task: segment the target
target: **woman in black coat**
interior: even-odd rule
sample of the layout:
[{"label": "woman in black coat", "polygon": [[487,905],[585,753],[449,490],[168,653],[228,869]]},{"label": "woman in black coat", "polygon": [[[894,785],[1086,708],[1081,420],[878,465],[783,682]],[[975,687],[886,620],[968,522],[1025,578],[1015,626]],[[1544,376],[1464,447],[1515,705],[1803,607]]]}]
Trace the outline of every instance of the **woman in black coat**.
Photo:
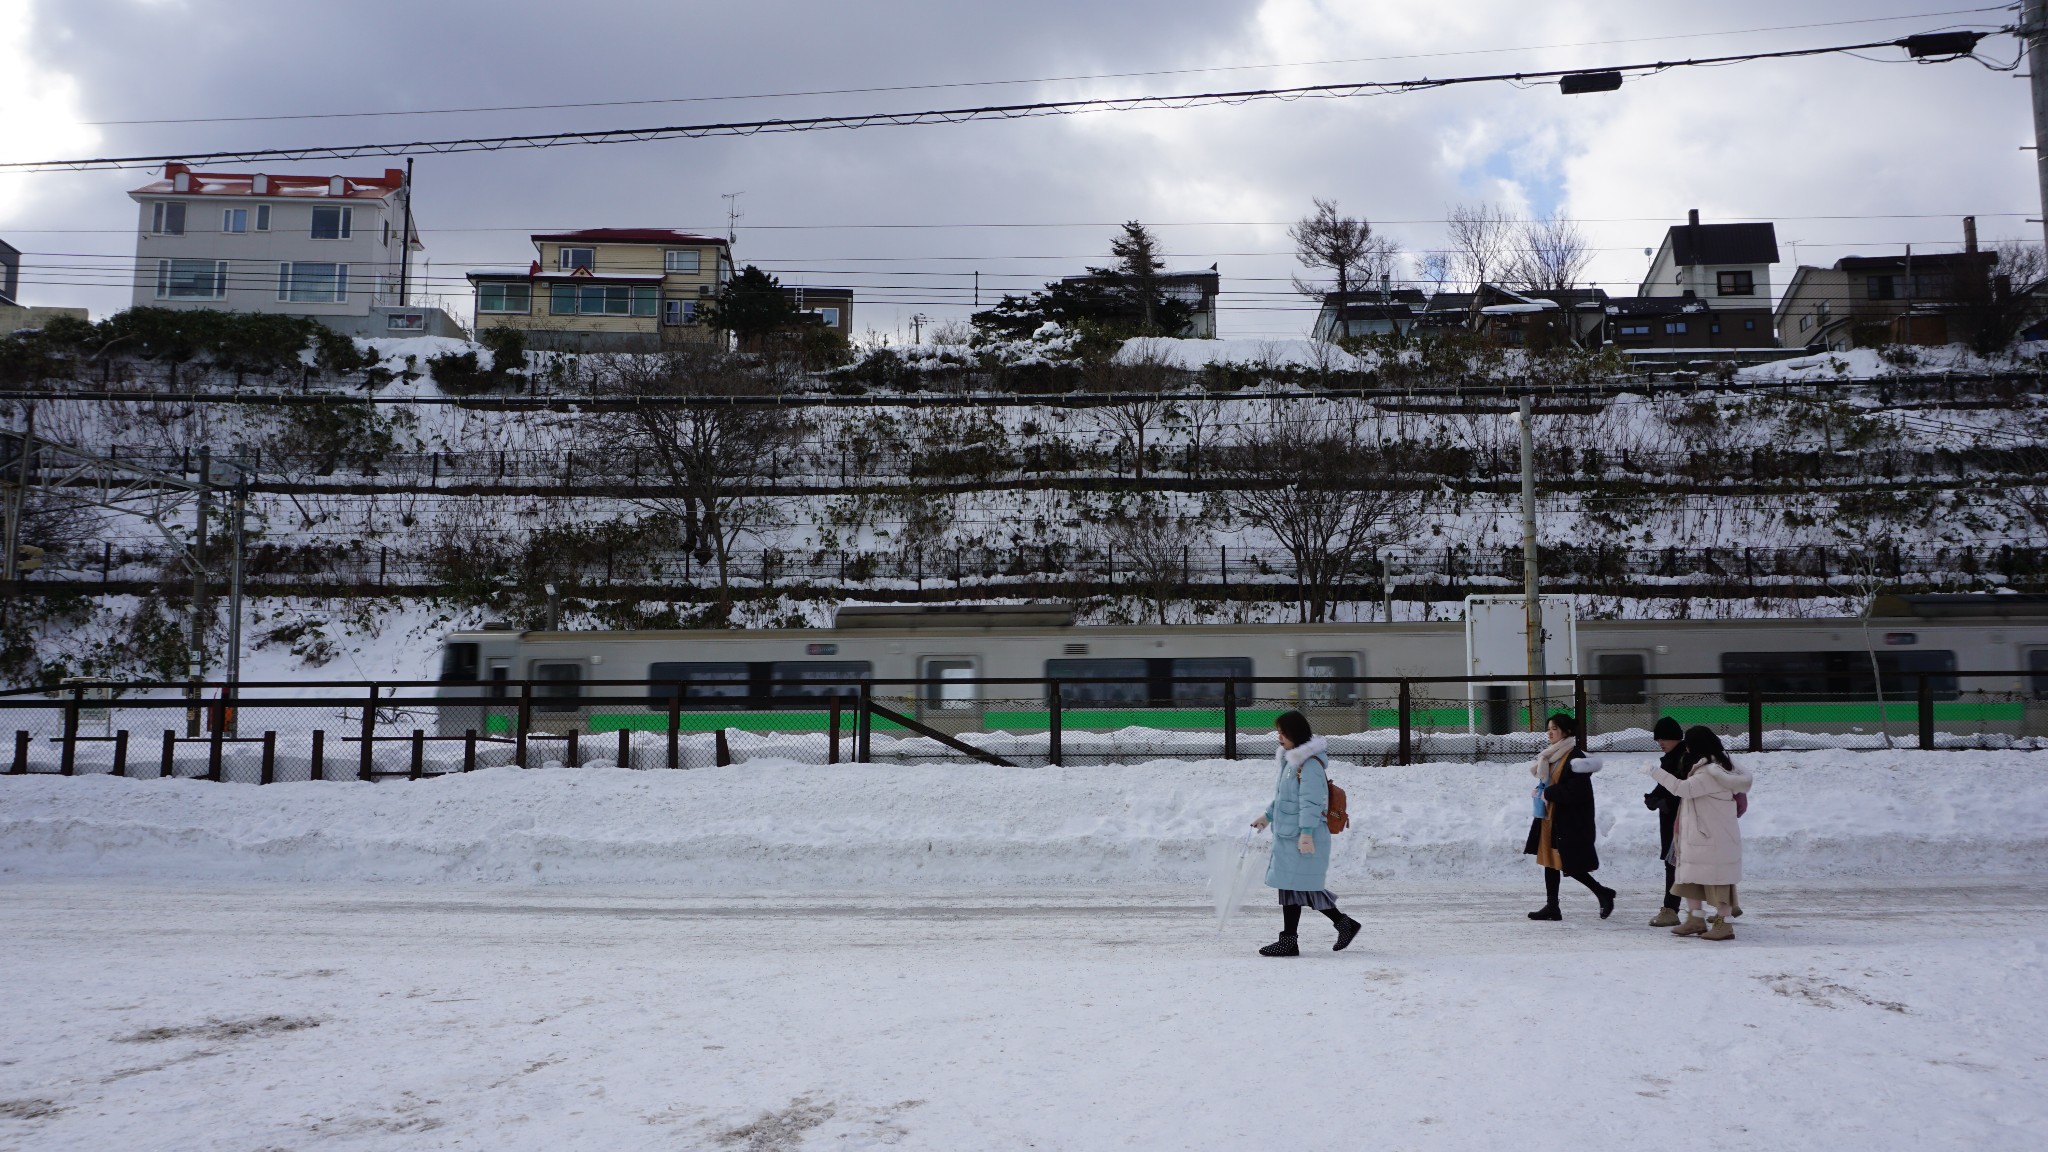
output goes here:
[{"label": "woman in black coat", "polygon": [[1580,745],[1577,720],[1562,712],[1548,718],[1549,743],[1530,768],[1538,782],[1535,794],[1539,810],[1533,819],[1524,854],[1535,855],[1545,871],[1546,906],[1528,914],[1531,920],[1562,920],[1559,898],[1561,876],[1568,875],[1595,894],[1603,920],[1612,914],[1616,893],[1595,881],[1590,874],[1598,868],[1595,796],[1590,777],[1601,768],[1598,758],[1588,756]]},{"label": "woman in black coat", "polygon": [[[1679,897],[1672,893],[1675,877],[1672,849],[1674,824],[1680,801],[1660,784],[1644,796],[1646,807],[1658,813],[1660,836],[1660,859],[1664,861],[1663,906],[1650,923],[1651,927],[1672,927],[1678,924]],[[1662,752],[1658,766],[1680,780],[1687,778],[1692,757],[1683,741],[1684,731],[1674,718],[1665,715],[1657,721],[1652,734]]]}]

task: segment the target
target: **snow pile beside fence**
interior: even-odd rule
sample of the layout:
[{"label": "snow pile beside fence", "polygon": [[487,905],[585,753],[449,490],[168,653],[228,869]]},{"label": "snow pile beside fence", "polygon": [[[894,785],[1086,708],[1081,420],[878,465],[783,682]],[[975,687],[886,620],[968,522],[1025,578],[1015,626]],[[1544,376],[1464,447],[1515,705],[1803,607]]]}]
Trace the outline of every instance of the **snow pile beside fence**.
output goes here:
[{"label": "snow pile beside fence", "polygon": [[[0,872],[15,877],[652,884],[725,891],[1201,886],[1209,844],[1240,834],[1270,793],[1271,762],[1218,760],[1078,768],[814,765],[762,760],[688,771],[501,767],[416,782],[324,782],[253,786],[177,780],[31,776],[0,779]],[[1754,881],[2048,872],[2048,761],[2022,753],[1808,752],[1745,757],[1760,779],[1744,828]],[[1331,886],[1354,893],[1386,881],[1510,881],[1531,879],[1532,865],[1519,853],[1528,822],[1526,769],[1506,764],[1354,768],[1340,762],[1332,775],[1349,790],[1355,831],[1338,838]],[[1629,891],[1655,883],[1656,832],[1634,756],[1613,756],[1597,778],[1605,878]]]}]

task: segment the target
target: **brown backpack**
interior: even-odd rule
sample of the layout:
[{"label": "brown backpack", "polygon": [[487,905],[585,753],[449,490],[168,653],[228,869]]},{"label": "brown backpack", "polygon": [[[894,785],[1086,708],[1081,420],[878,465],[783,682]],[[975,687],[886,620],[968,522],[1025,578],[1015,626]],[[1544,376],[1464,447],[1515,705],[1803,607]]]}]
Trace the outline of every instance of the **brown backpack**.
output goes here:
[{"label": "brown backpack", "polygon": [[[1348,799],[1345,791],[1334,782],[1327,779],[1327,760],[1325,760],[1326,781],[1328,796],[1325,813],[1328,830],[1332,835],[1343,832],[1350,824],[1348,813]],[[1301,781],[1301,769],[1297,764],[1297,783]]]}]

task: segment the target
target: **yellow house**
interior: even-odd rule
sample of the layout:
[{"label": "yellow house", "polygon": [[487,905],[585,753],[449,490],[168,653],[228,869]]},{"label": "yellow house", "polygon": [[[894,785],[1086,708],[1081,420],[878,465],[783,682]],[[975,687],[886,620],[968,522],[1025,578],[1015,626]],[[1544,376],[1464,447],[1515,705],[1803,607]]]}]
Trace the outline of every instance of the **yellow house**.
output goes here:
[{"label": "yellow house", "polygon": [[725,335],[700,323],[700,312],[733,275],[727,240],[661,228],[597,228],[531,236],[538,256],[528,269],[481,269],[467,273],[475,294],[474,326],[479,335],[488,328],[507,327],[525,331],[529,348],[562,351],[649,351],[677,343],[717,343]]}]

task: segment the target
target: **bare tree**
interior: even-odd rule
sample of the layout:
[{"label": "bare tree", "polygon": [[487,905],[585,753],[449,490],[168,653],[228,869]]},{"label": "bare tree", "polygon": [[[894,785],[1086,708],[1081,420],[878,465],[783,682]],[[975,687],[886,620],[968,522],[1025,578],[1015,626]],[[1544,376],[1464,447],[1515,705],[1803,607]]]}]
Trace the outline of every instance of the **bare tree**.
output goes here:
[{"label": "bare tree", "polygon": [[1179,412],[1171,390],[1178,379],[1178,370],[1164,359],[1159,350],[1141,340],[1128,342],[1116,359],[1092,367],[1089,372],[1093,389],[1115,397],[1111,401],[1091,410],[1098,430],[1112,434],[1120,452],[1132,459],[1135,479],[1144,480],[1152,432]]},{"label": "bare tree", "polygon": [[1270,533],[1289,554],[1296,571],[1298,606],[1302,622],[1326,622],[1342,582],[1364,576],[1374,555],[1411,534],[1425,506],[1422,492],[1397,483],[1404,455],[1401,446],[1380,436],[1381,424],[1327,419],[1325,413],[1297,406],[1274,412],[1272,420],[1256,426],[1231,449],[1225,469],[1233,483],[1223,497],[1235,523]]},{"label": "bare tree", "polygon": [[1435,251],[1418,255],[1415,260],[1416,279],[1421,283],[1429,285],[1432,294],[1442,292],[1445,284],[1451,277],[1451,260],[1448,254],[1440,251]]},{"label": "bare tree", "polygon": [[617,358],[596,385],[600,395],[663,401],[631,405],[588,422],[598,447],[608,453],[611,473],[634,477],[652,475],[659,483],[639,490],[631,502],[678,526],[684,543],[702,562],[715,562],[721,594],[729,596],[732,554],[740,540],[770,528],[779,518],[778,505],[760,492],[781,473],[800,442],[803,425],[789,408],[757,401],[774,395],[773,386],[739,357],[714,350],[677,349],[655,355]]},{"label": "bare tree", "polygon": [[1504,273],[1513,256],[1515,221],[1498,204],[1455,205],[1447,211],[1447,234],[1451,271],[1460,282],[1476,290],[1480,284],[1492,281]]},{"label": "bare tree", "polygon": [[1328,271],[1334,282],[1327,284],[1294,278],[1295,288],[1303,294],[1318,299],[1332,292],[1341,296],[1357,286],[1377,279],[1369,266],[1375,256],[1375,239],[1371,225],[1366,220],[1339,215],[1336,200],[1313,198],[1315,211],[1289,228],[1288,235],[1295,242],[1297,259],[1308,269]]},{"label": "bare tree", "polygon": [[1575,223],[1557,211],[1547,216],[1528,221],[1521,226],[1517,245],[1503,276],[1516,288],[1535,291],[1557,291],[1575,288],[1592,256],[1588,242]]},{"label": "bare tree", "polygon": [[1881,557],[1874,549],[1866,547],[1855,554],[1848,573],[1857,596],[1857,613],[1870,665],[1877,704],[1881,736],[1887,749],[1893,748],[1886,701],[1884,680],[1870,631],[1870,621],[1877,603],[1888,582],[1882,571]]},{"label": "bare tree", "polygon": [[1193,551],[1209,546],[1210,535],[1197,518],[1148,504],[1134,510],[1114,512],[1099,525],[1098,542],[1115,556],[1119,570],[1131,574],[1127,585],[1148,603],[1158,624],[1168,625],[1168,610],[1176,594],[1187,583]]}]

